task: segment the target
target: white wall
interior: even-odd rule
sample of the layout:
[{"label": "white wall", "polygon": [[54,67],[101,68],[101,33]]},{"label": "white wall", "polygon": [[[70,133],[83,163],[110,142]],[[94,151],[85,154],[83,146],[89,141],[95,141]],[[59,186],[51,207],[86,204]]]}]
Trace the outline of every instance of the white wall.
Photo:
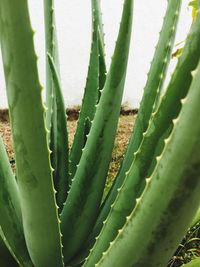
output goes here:
[{"label": "white wall", "polygon": [[[61,69],[62,82],[65,101],[67,106],[77,105],[81,103],[87,70],[89,54],[91,34],[90,7],[90,0],[55,0],[56,13]],[[144,85],[146,80],[146,76],[158,37],[159,32],[167,3],[167,0],[135,0],[133,31],[132,40],[125,92],[123,102],[127,101],[132,107],[138,107],[141,98]],[[123,0],[101,0],[103,15],[106,45],[107,63],[110,64],[110,59],[112,55],[117,35],[122,8]],[[43,85],[45,80],[44,55],[44,40],[43,17],[43,5],[41,0],[29,0],[32,24],[36,32],[35,38],[36,50],[39,57],[39,67],[40,79]],[[181,18],[179,22],[178,35],[177,33],[176,43],[184,40],[186,34],[191,24],[191,11],[187,8],[188,0],[183,0]],[[1,58],[0,59],[0,108],[7,106]],[[174,58],[170,67],[170,73],[176,62]]]}]

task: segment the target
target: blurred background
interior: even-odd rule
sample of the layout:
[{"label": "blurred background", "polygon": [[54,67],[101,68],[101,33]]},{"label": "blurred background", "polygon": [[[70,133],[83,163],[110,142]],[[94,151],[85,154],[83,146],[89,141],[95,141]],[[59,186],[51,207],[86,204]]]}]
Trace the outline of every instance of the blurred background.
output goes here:
[{"label": "blurred background", "polygon": [[[66,107],[71,108],[81,104],[86,78],[89,59],[91,35],[91,0],[55,0],[56,24],[57,24],[60,64],[62,85]],[[154,50],[159,34],[167,4],[167,0],[135,0],[134,9],[134,15],[132,39],[128,69],[123,102],[131,108],[138,108],[143,91],[150,63],[153,56]],[[111,57],[113,53],[119,27],[119,23],[122,11],[123,0],[101,0],[104,25],[105,38],[106,48],[105,46],[107,66],[109,66]],[[44,35],[43,12],[43,1],[39,0],[29,0],[30,14],[33,29],[35,30],[35,46],[36,52],[39,58],[38,64],[40,80],[43,86],[45,85]],[[190,27],[192,18],[191,13],[191,9],[187,7],[189,0],[183,0],[181,14],[175,43],[174,52],[179,47],[175,46],[180,42],[184,41]],[[2,60],[0,54],[0,108],[6,108],[7,104],[4,79],[2,65]],[[177,61],[174,57],[169,68],[168,78],[172,72]]]}]

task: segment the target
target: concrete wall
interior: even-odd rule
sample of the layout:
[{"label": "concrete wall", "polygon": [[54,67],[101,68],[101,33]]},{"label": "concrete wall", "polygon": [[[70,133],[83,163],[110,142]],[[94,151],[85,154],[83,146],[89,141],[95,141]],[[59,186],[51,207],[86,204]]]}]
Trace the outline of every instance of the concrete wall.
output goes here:
[{"label": "concrete wall", "polygon": [[[66,106],[70,106],[79,105],[81,102],[87,71],[89,56],[91,33],[90,0],[55,0],[56,14],[61,68],[62,82]],[[135,0],[133,32],[129,63],[124,97],[123,102],[128,102],[130,106],[135,108],[139,105],[149,66],[154,51],[154,47],[157,41],[159,32],[167,3],[167,0]],[[122,8],[123,0],[102,0],[102,7],[105,33],[107,64],[109,65],[117,35]],[[41,0],[29,0],[33,28],[36,30],[35,40],[36,50],[39,57],[39,71],[42,84],[44,84],[45,77],[44,58],[44,39],[43,16],[43,5]],[[186,34],[190,26],[191,20],[191,11],[187,7],[188,0],[183,0],[182,12],[177,35],[176,43],[184,40]],[[7,106],[1,58],[0,59],[0,108]],[[169,69],[169,73],[173,70],[176,60],[174,59]]]}]

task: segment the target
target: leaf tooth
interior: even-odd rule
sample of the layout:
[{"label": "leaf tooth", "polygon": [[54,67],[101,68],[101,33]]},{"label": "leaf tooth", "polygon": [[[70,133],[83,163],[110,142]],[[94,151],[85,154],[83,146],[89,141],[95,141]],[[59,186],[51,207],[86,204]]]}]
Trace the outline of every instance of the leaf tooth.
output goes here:
[{"label": "leaf tooth", "polygon": [[145,180],[147,184],[151,181],[152,177],[151,179],[151,175],[149,178],[148,176]]},{"label": "leaf tooth", "polygon": [[163,73],[162,72],[159,76],[159,79],[162,80],[164,76],[163,77]]},{"label": "leaf tooth", "polygon": [[153,113],[152,111],[152,117],[156,117],[155,116],[157,112],[156,109]]},{"label": "leaf tooth", "polygon": [[159,162],[160,161],[162,156],[160,155],[156,157],[156,161]]},{"label": "leaf tooth", "polygon": [[54,50],[55,47],[55,43],[56,42],[52,41],[52,46]]},{"label": "leaf tooth", "polygon": [[[131,215],[127,215],[129,216],[126,216],[126,221],[124,225],[129,221],[131,217]],[[123,232],[123,228],[124,226],[119,230],[118,231],[118,235],[120,230],[120,234],[122,230]],[[135,209],[135,208],[134,207],[134,209]]]},{"label": "leaf tooth", "polygon": [[[130,170],[129,170],[125,172],[125,176],[128,176],[130,172]],[[121,188],[122,187],[118,188],[121,189]]]},{"label": "leaf tooth", "polygon": [[54,11],[54,5],[52,4],[50,8],[50,12],[53,13]]},{"label": "leaf tooth", "polygon": [[165,145],[166,145],[170,142],[171,138],[170,136],[164,140]]},{"label": "leaf tooth", "polygon": [[54,193],[57,194],[57,189],[56,191],[54,187],[53,189]]},{"label": "leaf tooth", "polygon": [[172,45],[171,41],[168,42],[168,47],[171,47]]},{"label": "leaf tooth", "polygon": [[32,36],[34,36],[36,32],[36,30],[32,28],[31,29]]},{"label": "leaf tooth", "polygon": [[163,61],[163,63],[165,63],[166,64],[168,60],[167,61],[167,57],[165,57]]},{"label": "leaf tooth", "polygon": [[[57,212],[59,210],[59,206],[56,204],[55,204]],[[58,222],[60,225],[59,219],[58,217]]]},{"label": "leaf tooth", "polygon": [[145,132],[143,132],[142,136],[143,134],[143,138],[147,136],[147,129]]},{"label": "leaf tooth", "polygon": [[121,185],[118,189],[117,187],[117,192],[120,192],[122,189],[123,185]]},{"label": "leaf tooth", "polygon": [[175,16],[178,16],[179,15],[179,11],[177,10],[176,9]]},{"label": "leaf tooth", "polygon": [[103,225],[105,225],[107,221],[107,220],[106,218],[103,222]]},{"label": "leaf tooth", "polygon": [[[51,166],[50,165],[50,170],[53,172],[55,172],[55,169]],[[49,153],[52,153],[52,151],[50,149],[51,152]]]},{"label": "leaf tooth", "polygon": [[[93,252],[94,251],[94,247],[91,247],[89,250],[89,254]],[[89,256],[89,255],[85,258],[88,260]]]},{"label": "leaf tooth", "polygon": [[137,151],[133,153],[135,159],[136,157],[137,159],[138,155],[140,155],[141,151],[140,146]]},{"label": "leaf tooth", "polygon": [[176,28],[175,27],[174,25],[172,28],[172,32],[174,32]]},{"label": "leaf tooth", "polygon": [[[110,240],[109,247],[114,246],[112,245],[116,242],[113,241],[115,240],[111,241]],[[118,232],[119,235],[120,231],[119,233],[120,229]]]},{"label": "leaf tooth", "polygon": [[[145,179],[146,184],[144,190],[149,187],[151,182],[152,182],[152,176]],[[143,192],[144,192],[144,191],[143,190]],[[142,192],[142,194],[143,194],[143,193]],[[142,196],[141,197],[142,199]]]},{"label": "leaf tooth", "polygon": [[45,112],[48,110],[48,106],[47,108],[46,104],[43,103],[43,108]]},{"label": "leaf tooth", "polygon": [[187,99],[187,97],[186,97],[182,99],[181,100],[181,104],[184,105],[186,103]]},{"label": "leaf tooth", "polygon": [[[141,197],[137,197],[139,198],[136,198],[136,205],[138,205],[141,200]],[[129,215],[128,217],[130,217]]]},{"label": "leaf tooth", "polygon": [[[78,168],[80,164],[76,164],[76,168]],[[75,179],[73,178],[71,181],[73,181]],[[83,149],[82,150],[83,152]]]},{"label": "leaf tooth", "polygon": [[103,258],[106,254],[105,250],[102,254]]},{"label": "leaf tooth", "polygon": [[110,207],[112,210],[115,204],[113,202],[110,206]]},{"label": "leaf tooth", "polygon": [[179,119],[178,118],[174,118],[172,121],[174,126],[177,124]]},{"label": "leaf tooth", "polygon": [[191,71],[191,74],[193,78],[196,76],[197,70],[198,69],[195,69]]},{"label": "leaf tooth", "polygon": [[[123,230],[124,229],[119,229],[118,231],[118,235],[122,234]],[[111,241],[110,244],[112,243],[113,245],[114,241]],[[127,217],[126,216],[126,218],[127,218]]]},{"label": "leaf tooth", "polygon": [[86,258],[84,260],[85,263],[89,261],[88,260],[90,256],[90,254],[94,251],[94,247],[92,247],[89,249],[89,253],[87,257],[86,255]]}]

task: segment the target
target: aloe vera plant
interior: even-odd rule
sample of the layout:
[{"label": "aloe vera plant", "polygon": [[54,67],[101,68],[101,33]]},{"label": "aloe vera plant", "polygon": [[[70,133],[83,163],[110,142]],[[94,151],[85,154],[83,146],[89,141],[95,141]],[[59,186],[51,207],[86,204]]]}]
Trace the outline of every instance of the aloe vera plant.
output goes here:
[{"label": "aloe vera plant", "polygon": [[[100,0],[91,0],[92,18],[92,40],[89,66],[83,100],[73,144],[69,151],[65,107],[60,80],[59,61],[53,0],[44,0],[44,10],[46,53],[46,102],[41,97],[42,86],[39,81],[37,67],[37,57],[35,53],[33,41],[34,32],[31,27],[27,0],[0,0],[0,38],[13,140],[16,163],[16,178],[13,173],[2,140],[0,140],[0,265],[6,267],[22,266],[26,267],[103,266],[165,267],[190,225],[199,220],[200,188],[200,129],[199,114],[200,82],[200,0],[197,1],[197,12],[175,70],[163,95],[161,93],[170,60],[177,23],[180,12],[181,0],[169,0],[164,21],[150,70],[134,128],[122,163],[114,182],[103,202],[102,199],[116,132],[125,81],[131,36],[134,0],[124,0],[124,4],[118,36],[111,64],[107,74],[105,60],[103,24],[101,15]],[[184,266],[199,266],[199,258]]]}]

